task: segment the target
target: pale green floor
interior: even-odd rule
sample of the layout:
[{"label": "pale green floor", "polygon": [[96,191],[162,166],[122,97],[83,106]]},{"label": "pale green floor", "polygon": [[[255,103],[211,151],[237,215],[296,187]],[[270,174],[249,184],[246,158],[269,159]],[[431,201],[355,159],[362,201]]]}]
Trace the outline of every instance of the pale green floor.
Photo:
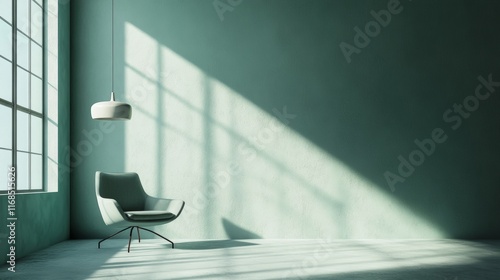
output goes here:
[{"label": "pale green floor", "polygon": [[0,279],[28,279],[32,280],[81,279],[255,279],[397,279],[475,280],[500,279],[500,242],[480,242],[453,240],[244,240],[176,241],[176,249],[171,249],[168,244],[159,239],[143,240],[140,244],[133,240],[131,253],[126,252],[126,239],[114,239],[103,242],[101,250],[96,248],[97,240],[70,240],[58,244],[17,261],[15,273],[7,271],[7,266],[1,266]]}]

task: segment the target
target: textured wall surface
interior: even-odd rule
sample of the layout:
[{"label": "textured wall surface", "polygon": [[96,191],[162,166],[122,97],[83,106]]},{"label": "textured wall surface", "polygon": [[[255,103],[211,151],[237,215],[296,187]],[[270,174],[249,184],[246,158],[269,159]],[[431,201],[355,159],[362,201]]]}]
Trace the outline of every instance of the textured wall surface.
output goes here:
[{"label": "textured wall surface", "polygon": [[[70,197],[70,173],[67,164],[68,149],[70,144],[70,107],[69,81],[70,59],[69,23],[70,7],[69,1],[61,0],[57,8],[51,7],[51,16],[57,20],[50,22],[57,24],[59,32],[46,41],[50,45],[50,49],[55,51],[48,55],[48,59],[56,58],[50,62],[50,69],[45,69],[46,81],[53,86],[46,86],[48,98],[46,110],[49,123],[46,129],[46,135],[51,133],[51,141],[47,143],[46,156],[50,157],[49,163],[45,162],[49,171],[47,187],[50,192],[44,193],[20,194],[16,195],[16,214],[17,218],[15,232],[16,260],[31,253],[68,239],[70,234],[70,207],[69,203]],[[0,195],[0,218],[2,225],[0,232],[0,259],[4,264],[8,257],[8,247],[6,236],[8,228],[3,224],[7,222],[7,196]],[[59,1],[48,1],[49,5],[53,5]],[[59,166],[54,166],[55,162],[59,162]]]},{"label": "textured wall surface", "polygon": [[75,0],[71,6],[71,135],[73,170],[71,178],[71,235],[75,238],[96,238],[114,232],[102,223],[94,193],[94,173],[98,170],[111,172],[134,171],[139,173],[148,192],[153,195],[183,199],[187,204],[182,216],[170,225],[155,227],[158,232],[176,238],[500,238],[500,221],[494,215],[500,211],[498,160],[500,87],[498,17],[500,2],[494,1],[215,1],[141,1],[123,0],[115,2],[115,90],[118,100],[129,102],[133,108],[132,121],[104,123],[89,118],[92,103],[108,99],[111,88],[111,5],[109,1]]}]

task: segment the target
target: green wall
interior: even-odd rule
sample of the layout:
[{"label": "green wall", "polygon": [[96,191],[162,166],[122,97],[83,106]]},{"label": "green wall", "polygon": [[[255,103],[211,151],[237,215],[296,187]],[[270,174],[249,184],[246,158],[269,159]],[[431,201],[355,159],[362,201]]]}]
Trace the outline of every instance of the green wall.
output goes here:
[{"label": "green wall", "polygon": [[[59,164],[57,180],[50,183],[50,190],[57,189],[57,192],[22,194],[16,195],[16,260],[34,252],[68,239],[70,232],[70,207],[69,203],[70,195],[70,175],[66,166],[67,158],[67,150],[70,144],[69,133],[70,104],[69,89],[70,78],[69,73],[70,66],[69,59],[69,18],[70,6],[69,1],[61,0],[58,6],[58,40],[51,42],[58,42],[58,57],[57,66],[46,71],[56,70],[58,75],[54,76],[57,83],[57,97],[53,96],[54,91],[50,90],[48,102],[57,100],[57,110],[57,128],[58,132],[55,136],[58,143],[57,160]],[[8,233],[3,225],[0,233],[2,237],[0,243],[0,258],[3,264],[8,258],[7,243],[4,237]],[[0,195],[0,220],[7,221],[7,196]],[[49,104],[51,112],[53,108]],[[53,146],[49,142],[47,146]],[[52,114],[49,118],[54,117]],[[16,266],[17,270],[19,262]]]},{"label": "green wall", "polygon": [[[129,102],[133,108],[132,121],[107,123],[92,121],[89,109],[94,102],[108,99],[111,88],[110,1],[74,0],[71,6],[71,140],[74,168],[71,178],[71,238],[98,238],[114,232],[103,224],[97,206],[94,190],[94,171],[134,171],[139,173],[148,192],[153,195],[184,199],[187,204],[181,218],[169,225],[156,227],[157,232],[175,238],[500,238],[500,221],[493,215],[500,211],[496,147],[500,140],[498,87],[499,71],[498,1],[234,1],[141,1],[123,0],[115,2],[115,90],[118,100]],[[481,80],[490,77],[494,82],[487,86]]]}]

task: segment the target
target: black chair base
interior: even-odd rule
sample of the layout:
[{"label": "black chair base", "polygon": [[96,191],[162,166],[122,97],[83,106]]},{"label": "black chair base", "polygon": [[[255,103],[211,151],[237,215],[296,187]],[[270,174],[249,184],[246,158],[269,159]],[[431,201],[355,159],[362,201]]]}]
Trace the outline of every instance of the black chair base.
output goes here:
[{"label": "black chair base", "polygon": [[130,226],[117,232],[110,236],[103,239],[98,242],[98,249],[100,249],[100,244],[104,241],[128,229],[130,229],[129,239],[128,246],[128,252],[130,252],[130,247],[132,236],[133,229],[135,228],[137,229],[138,239],[139,243],[141,241],[140,236],[139,229],[145,230],[150,232],[158,236],[171,243],[172,244],[172,248],[174,248],[174,243],[170,240],[163,236],[153,231],[142,227],[136,226]]}]

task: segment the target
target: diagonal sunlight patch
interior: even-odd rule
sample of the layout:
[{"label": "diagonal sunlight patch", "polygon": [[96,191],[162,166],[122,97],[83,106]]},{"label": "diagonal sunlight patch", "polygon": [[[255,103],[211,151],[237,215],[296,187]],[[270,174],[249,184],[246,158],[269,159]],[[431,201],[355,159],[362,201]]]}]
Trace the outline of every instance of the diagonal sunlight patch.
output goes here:
[{"label": "diagonal sunlight patch", "polygon": [[293,122],[305,116],[294,115],[294,108],[288,108],[286,99],[279,108],[260,108],[226,85],[205,73],[193,64],[130,23],[125,23],[125,94],[133,109],[133,119],[125,124],[125,170],[139,173],[148,193],[152,195],[186,200],[185,210],[174,226],[159,227],[155,230],[173,237],[190,238],[226,238],[232,234],[223,227],[223,219],[234,221],[246,231],[265,238],[435,238],[444,236],[441,231],[396,200],[387,195],[371,182],[338,160],[292,129]]}]

